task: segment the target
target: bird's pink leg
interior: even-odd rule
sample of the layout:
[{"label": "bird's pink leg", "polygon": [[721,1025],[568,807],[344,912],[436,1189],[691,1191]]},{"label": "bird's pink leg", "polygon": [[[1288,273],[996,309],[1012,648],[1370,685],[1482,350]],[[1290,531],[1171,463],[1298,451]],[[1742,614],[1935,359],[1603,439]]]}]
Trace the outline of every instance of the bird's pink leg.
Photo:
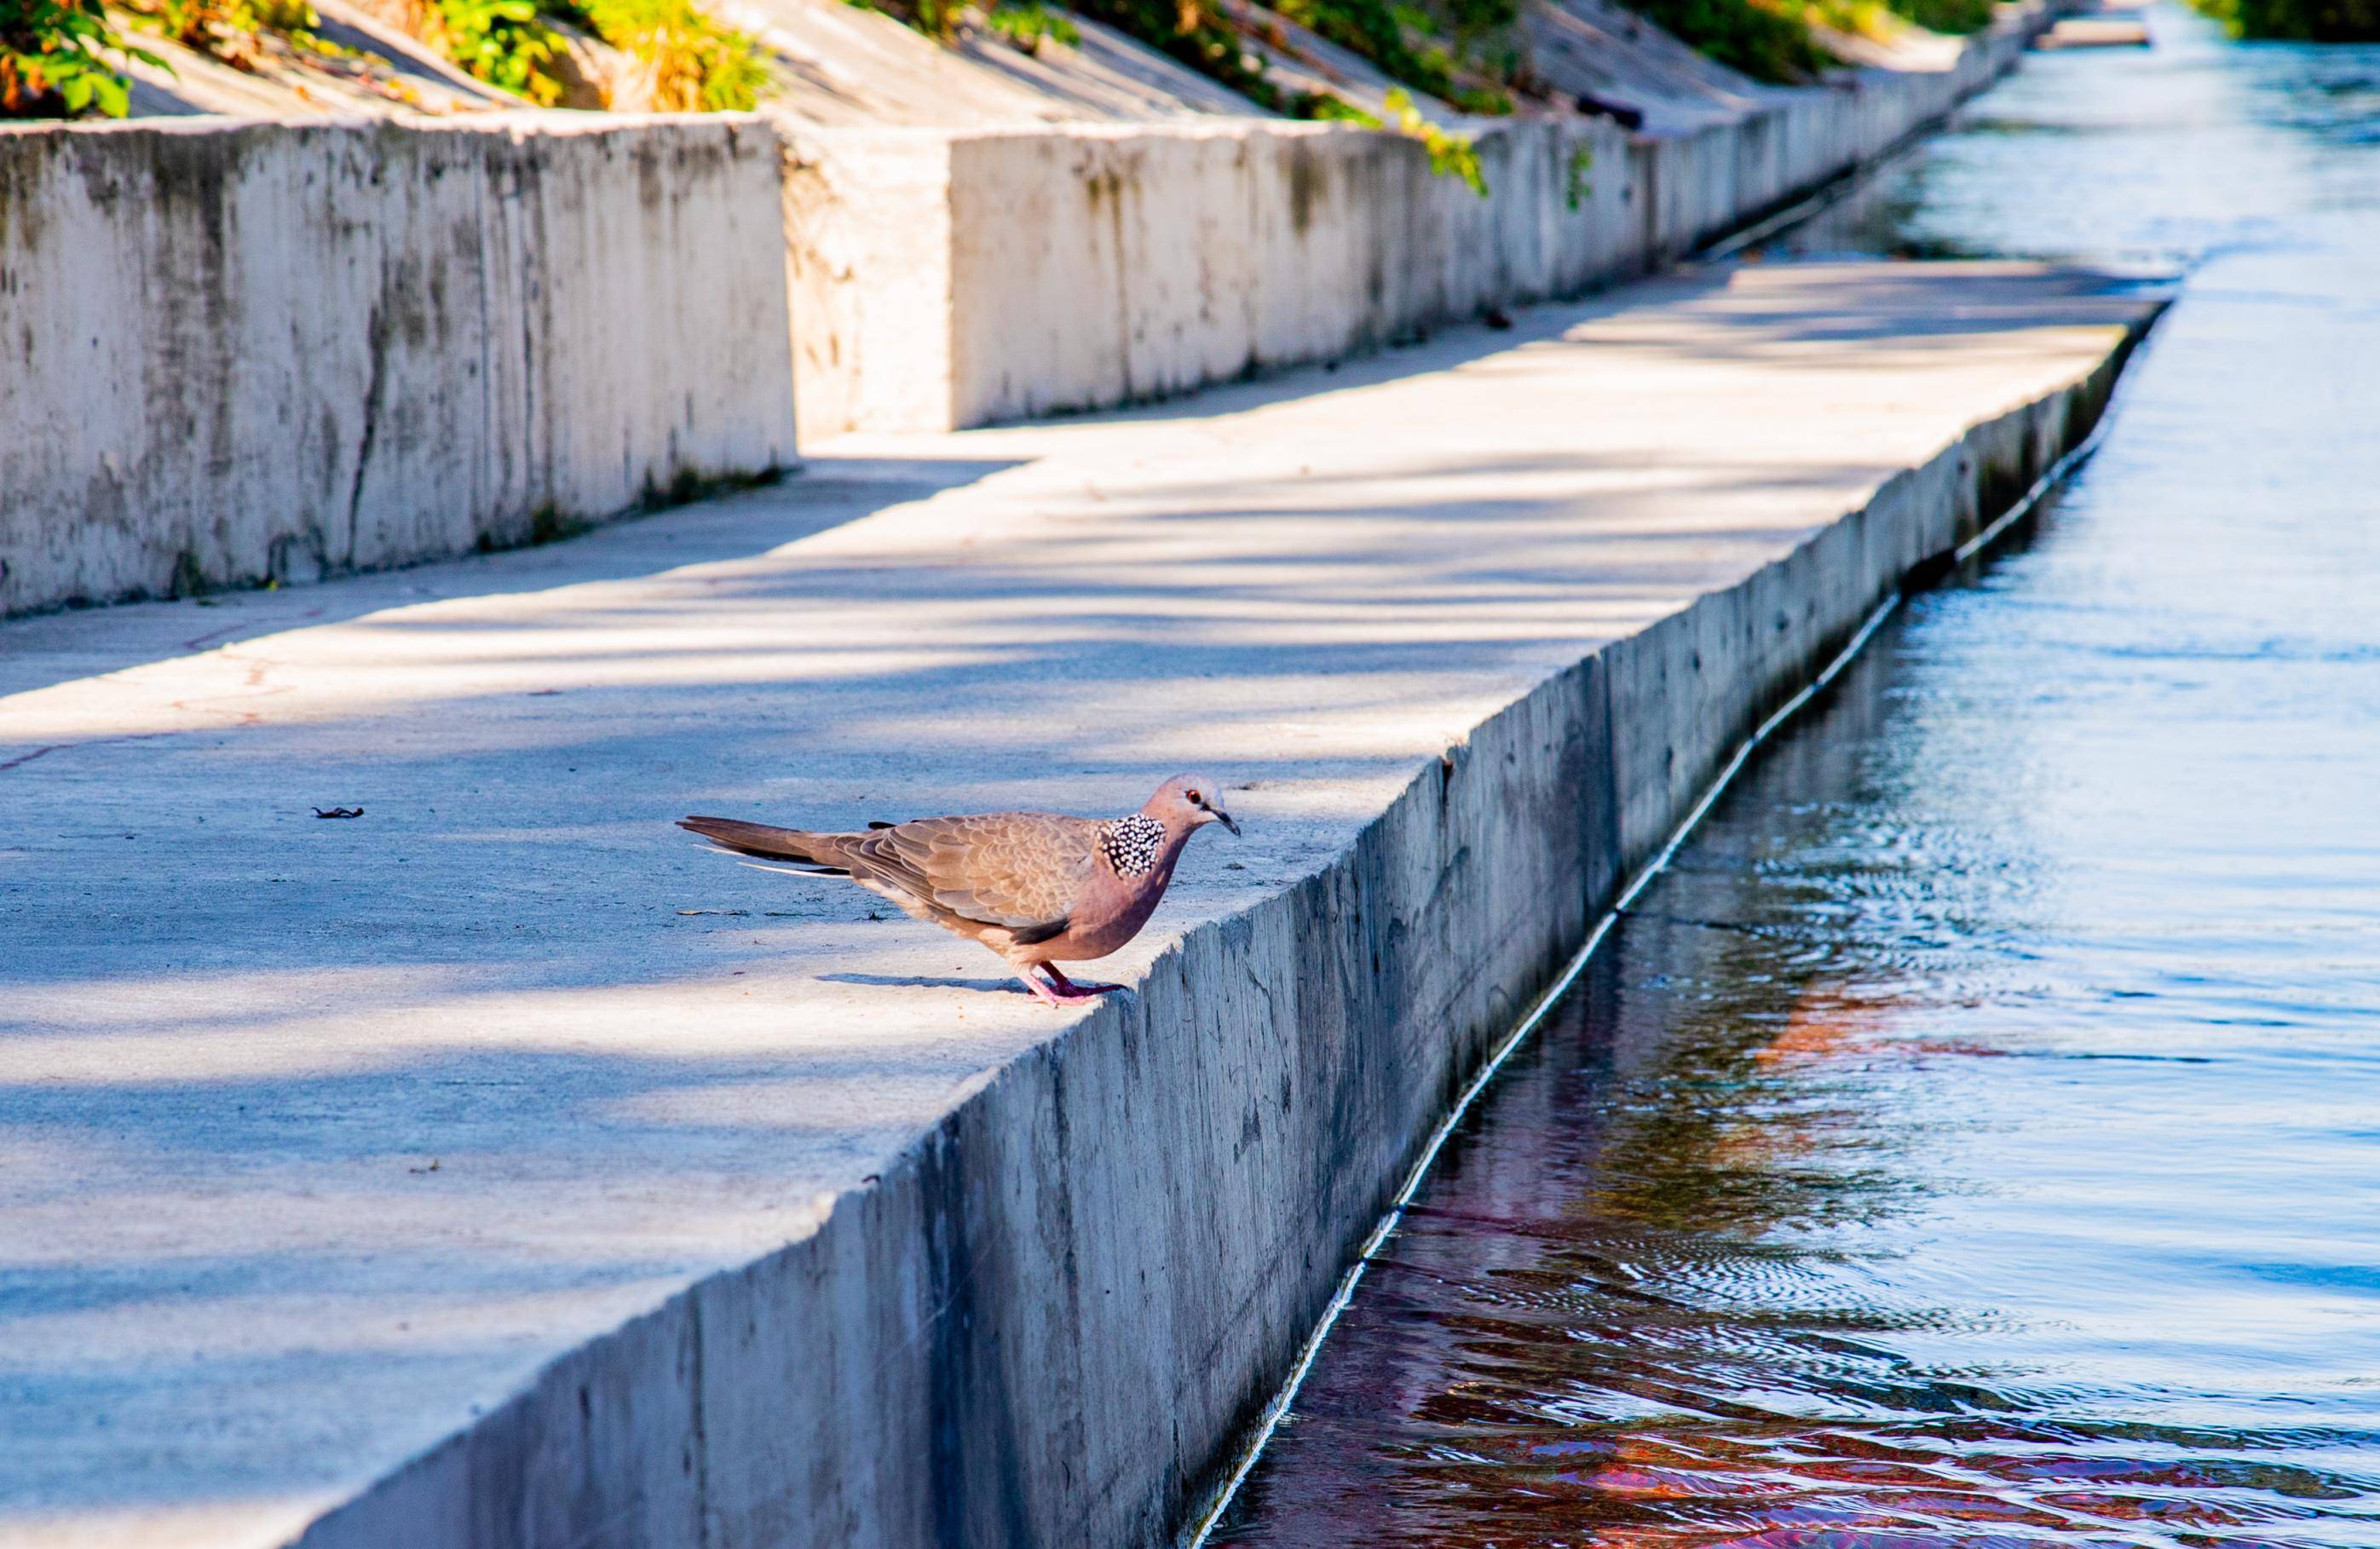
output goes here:
[{"label": "bird's pink leg", "polygon": [[1060,992],[1075,998],[1091,998],[1107,993],[1119,992],[1124,988],[1122,985],[1087,981],[1072,981],[1053,963],[1044,963],[1040,965],[1050,975]]},{"label": "bird's pink leg", "polygon": [[1050,976],[1047,981],[1036,976],[1029,968],[1018,971],[1017,975],[1044,1004],[1061,1007],[1077,1004],[1097,998],[1099,995],[1122,987],[1116,986],[1077,984],[1069,980],[1050,963],[1037,965]]},{"label": "bird's pink leg", "polygon": [[1039,977],[1029,967],[1016,970],[1016,976],[1039,1001],[1054,1007],[1062,1007],[1070,1003],[1070,998],[1063,997],[1050,984]]}]

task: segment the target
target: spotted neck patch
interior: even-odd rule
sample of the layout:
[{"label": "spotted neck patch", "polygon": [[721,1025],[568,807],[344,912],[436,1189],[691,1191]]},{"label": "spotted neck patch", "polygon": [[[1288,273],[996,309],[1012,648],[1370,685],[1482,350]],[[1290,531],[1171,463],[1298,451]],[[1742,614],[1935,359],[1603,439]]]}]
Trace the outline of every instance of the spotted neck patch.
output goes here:
[{"label": "spotted neck patch", "polygon": [[1099,834],[1099,847],[1114,872],[1122,877],[1135,878],[1152,872],[1163,847],[1166,832],[1163,823],[1143,814],[1102,825]]}]

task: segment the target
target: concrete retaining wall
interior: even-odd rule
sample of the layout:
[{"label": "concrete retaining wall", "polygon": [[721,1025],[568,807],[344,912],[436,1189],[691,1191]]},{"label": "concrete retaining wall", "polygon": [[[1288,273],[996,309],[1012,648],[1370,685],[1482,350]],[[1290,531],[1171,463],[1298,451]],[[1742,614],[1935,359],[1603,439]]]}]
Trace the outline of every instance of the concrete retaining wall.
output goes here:
[{"label": "concrete retaining wall", "polygon": [[704,1543],[707,1547],[883,1544],[1131,1546],[1162,1544],[1218,1478],[1232,1442],[1285,1374],[1342,1269],[1461,1083],[1576,942],[1621,877],[1653,853],[1740,736],[1800,682],[1903,576],[1963,539],[2085,431],[2102,409],[2119,366],[2111,359],[2080,382],[1992,418],[1781,560],[1550,677],[1419,775],[1326,869],[1243,914],[1195,929],[1156,962],[1137,999],[1114,1001],[1002,1069],[869,1186],[843,1196],[816,1235],[751,1265],[714,1277],[551,1367],[532,1389],[312,1529],[309,1546]]},{"label": "concrete retaining wall", "polygon": [[1657,266],[1873,158],[2010,67],[2046,12],[2020,10],[1939,71],[1863,71],[1834,85],[1783,93],[1744,118],[1670,139],[1629,135],[1603,120],[1519,120],[1490,124],[1475,141],[1490,196],[1430,171],[1426,148],[1411,138],[1352,127],[1237,119],[1178,127],[1073,126],[1026,131],[825,130],[788,125],[788,230],[793,248],[796,369],[804,434],[946,429],[1152,398],[1262,369],[1371,348],[1491,309],[1574,294]]},{"label": "concrete retaining wall", "polygon": [[0,612],[385,566],[523,540],[711,478],[766,474],[795,456],[777,137],[759,120],[706,117],[598,125],[526,116],[455,127],[345,122],[0,128]]}]

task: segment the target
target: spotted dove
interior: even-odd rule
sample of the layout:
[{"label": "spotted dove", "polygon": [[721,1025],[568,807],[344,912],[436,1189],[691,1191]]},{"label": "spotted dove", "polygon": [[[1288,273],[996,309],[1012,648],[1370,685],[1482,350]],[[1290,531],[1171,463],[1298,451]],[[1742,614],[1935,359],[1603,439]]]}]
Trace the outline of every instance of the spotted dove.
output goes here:
[{"label": "spotted dove", "polygon": [[1239,825],[1220,805],[1219,787],[1202,779],[1181,775],[1162,785],[1137,814],[1111,821],[1027,811],[925,818],[896,824],[875,824],[865,833],[813,832],[711,817],[687,817],[679,823],[729,853],[792,863],[782,869],[806,875],[847,877],[911,914],[978,942],[1002,956],[1038,998],[1055,1007],[1086,1000],[1122,986],[1069,980],[1056,963],[1098,959],[1119,950],[1137,933],[1159,904],[1190,834],[1218,821],[1237,836]]}]

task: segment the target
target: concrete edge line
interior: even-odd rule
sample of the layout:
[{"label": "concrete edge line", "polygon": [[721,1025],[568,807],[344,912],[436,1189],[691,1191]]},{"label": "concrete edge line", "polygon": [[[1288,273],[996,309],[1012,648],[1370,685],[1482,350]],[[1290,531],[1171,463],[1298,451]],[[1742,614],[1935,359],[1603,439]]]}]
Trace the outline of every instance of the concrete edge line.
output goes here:
[{"label": "concrete edge line", "polygon": [[1183,1540],[1186,1549],[1203,1549],[1290,1409],[1329,1336],[1358,1288],[1366,1269],[1399,1225],[1456,1127],[1505,1065],[1575,984],[1619,918],[1670,861],[1757,747],[1828,685],[1855,658],[1900,603],[1896,592],[1876,607],[1842,649],[1814,680],[1748,737],[1657,855],[1637,872],[1617,899],[1598,917],[1585,943],[1474,1076],[1428,1138],[1393,1202],[1361,1246],[1285,1383],[1267,1405],[1256,1433],[1239,1455],[1230,1475]]},{"label": "concrete edge line", "polygon": [[[1203,1549],[1269,1444],[1368,1268],[1427,1180],[1447,1141],[1503,1068],[1573,987],[1621,916],[1670,864],[1760,747],[1822,694],[1857,659],[1910,593],[1940,583],[1912,572],[1912,584],[1879,601],[1845,645],[1813,679],[1746,737],[1663,846],[1599,916],[1576,953],[1468,1083],[1429,1137],[1390,1207],[1363,1243],[1282,1386],[1269,1401],[1227,1477],[1179,1541],[1184,1549]],[[2115,392],[2082,442],[2067,452],[2009,508],[1943,558],[1947,574],[1990,551],[2096,453],[2114,419],[2124,379],[2119,378]],[[1837,197],[1831,193],[1803,202],[1762,225],[1764,232],[1780,230]],[[2145,336],[2145,330],[2126,346],[2126,355]],[[1846,186],[1858,180],[1855,173],[1841,181]]]},{"label": "concrete edge line", "polygon": [[1977,423],[1777,560],[1548,676],[1432,761],[1331,862],[1238,914],[1196,926],[1158,956],[1131,1003],[1110,1002],[1008,1061],[868,1183],[841,1195],[812,1236],[712,1276],[552,1362],[513,1398],[320,1518],[297,1541],[311,1549],[397,1543],[507,1549],[546,1544],[1170,1543],[1195,1507],[1210,1505],[1342,1290],[1350,1253],[1371,1243],[1442,1137],[1444,1120],[1570,964],[1621,877],[1653,861],[1718,772],[1899,590],[2006,528],[1997,495],[2049,487],[2101,418],[2144,320],[2072,381]]}]

